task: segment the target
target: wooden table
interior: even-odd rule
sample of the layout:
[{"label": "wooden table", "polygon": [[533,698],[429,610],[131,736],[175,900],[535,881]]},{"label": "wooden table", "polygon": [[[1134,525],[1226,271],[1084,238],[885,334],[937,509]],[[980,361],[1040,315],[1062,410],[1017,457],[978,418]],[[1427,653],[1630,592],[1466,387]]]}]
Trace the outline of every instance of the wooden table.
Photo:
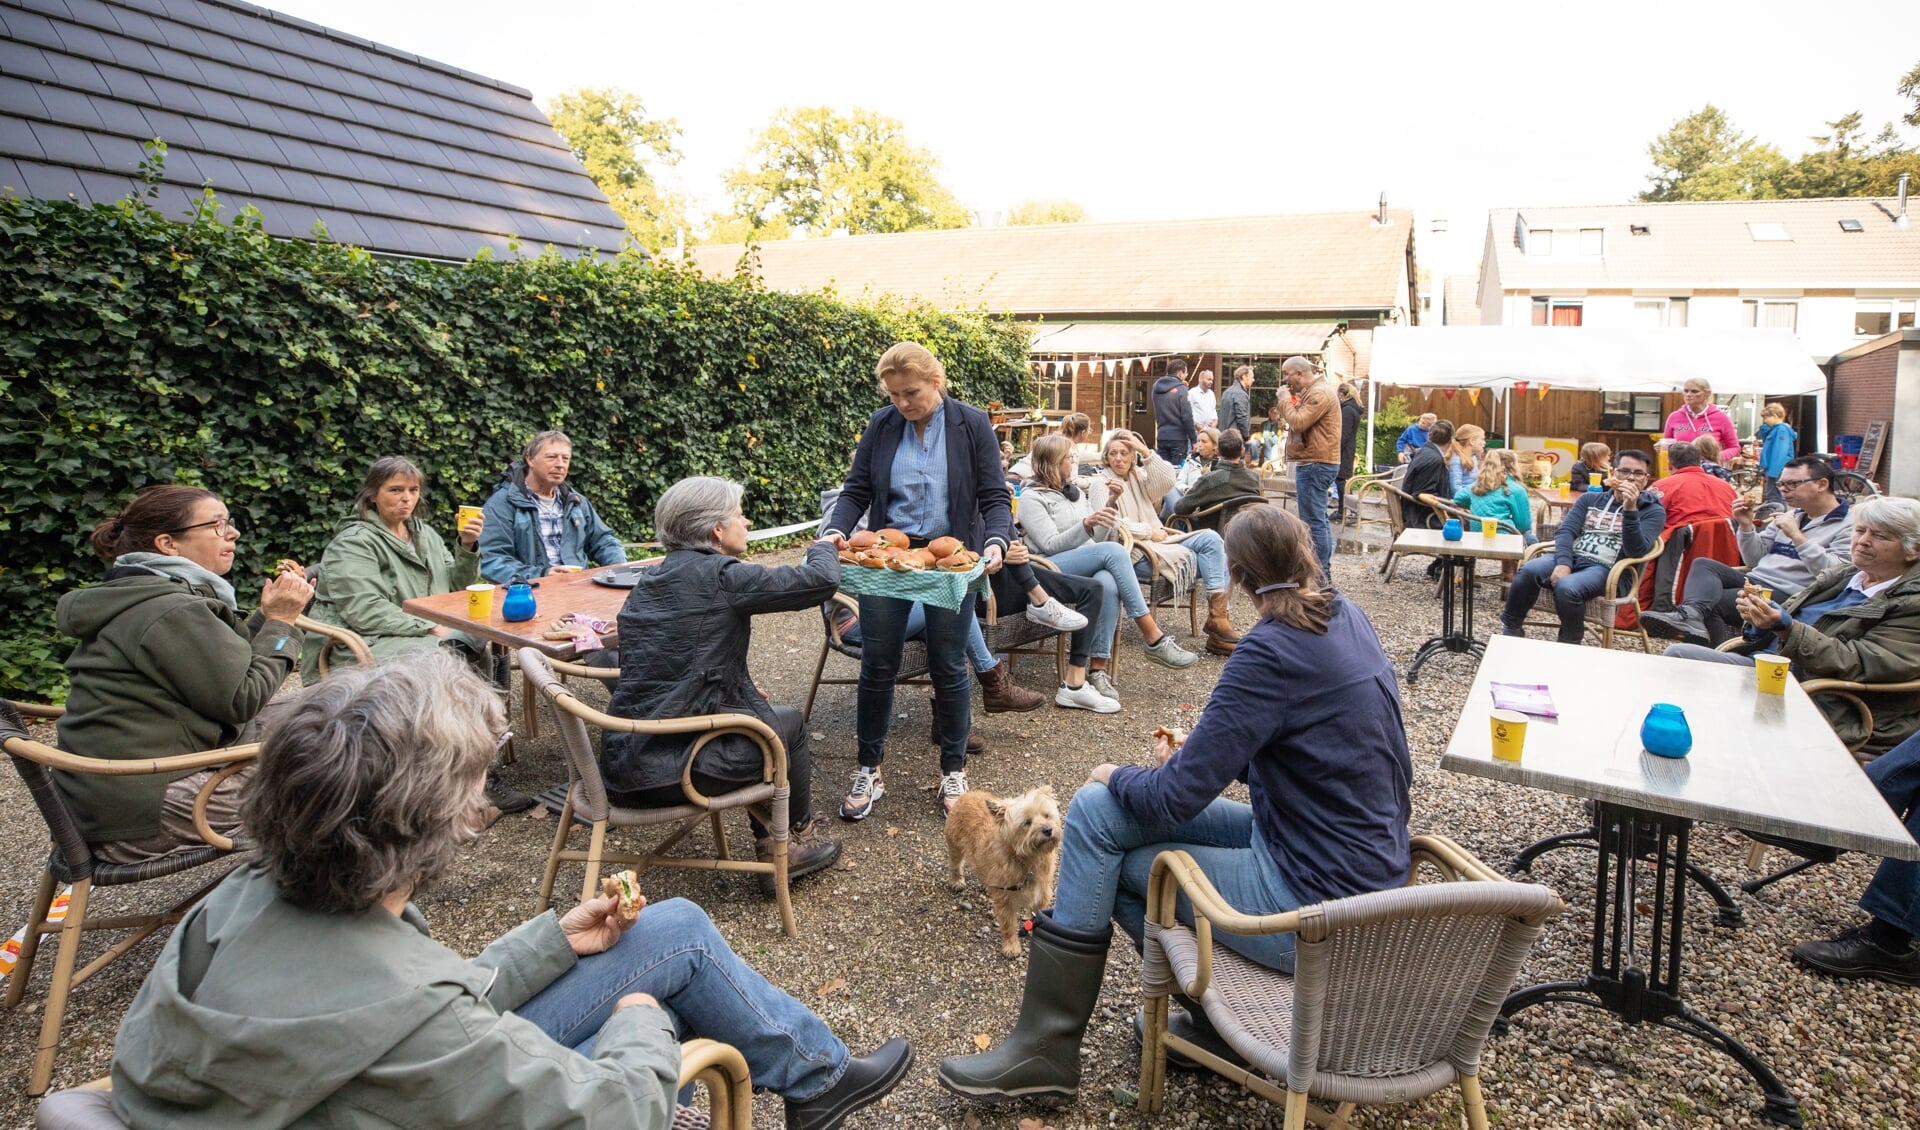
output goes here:
[{"label": "wooden table", "polygon": [[[1418,648],[1406,674],[1409,684],[1416,683],[1420,668],[1431,658],[1444,652],[1481,656],[1486,646],[1474,637],[1472,627],[1474,591],[1473,568],[1476,559],[1517,562],[1526,549],[1522,535],[1501,533],[1489,539],[1477,531],[1465,532],[1457,542],[1445,539],[1440,530],[1405,529],[1393,543],[1393,553],[1436,556],[1441,564],[1442,630]],[[1456,604],[1456,585],[1460,595]]]},{"label": "wooden table", "polygon": [[[633,566],[607,566],[575,573],[551,574],[535,582],[534,594],[539,609],[533,619],[509,623],[500,617],[507,586],[496,586],[492,615],[483,621],[468,618],[466,590],[404,601],[402,608],[408,613],[472,635],[507,649],[533,647],[550,657],[570,661],[576,652],[572,641],[555,641],[542,638],[550,623],[569,613],[611,621],[615,620],[630,590],[593,583],[592,576],[608,569]],[[610,632],[602,638],[611,647],[615,636]]]},{"label": "wooden table", "polygon": [[[1014,445],[1016,452],[1022,452],[1030,448],[1035,429],[1046,429],[1054,426],[1056,421],[1049,419],[1033,420],[1022,417],[1007,419],[993,425],[996,431],[1004,433],[1005,438]],[[1023,437],[1026,442],[1025,446],[1021,445]]]},{"label": "wooden table", "polygon": [[[1589,971],[1583,979],[1518,989],[1504,1002],[1501,1019],[1541,1003],[1576,1003],[1613,1012],[1628,1024],[1653,1023],[1697,1039],[1726,1053],[1753,1077],[1765,1094],[1764,1117],[1780,1125],[1802,1125],[1796,1101],[1765,1062],[1729,1034],[1691,1011],[1681,998],[1680,978],[1690,826],[1698,819],[1898,859],[1920,859],[1918,846],[1794,679],[1781,696],[1759,694],[1753,669],[1502,636],[1488,646],[1440,765],[1448,770],[1590,799],[1595,807],[1594,844],[1598,850]],[[1500,761],[1491,757],[1489,726],[1492,681],[1548,685],[1560,717],[1529,721],[1521,762]],[[1658,701],[1679,705],[1689,717],[1695,744],[1686,759],[1666,759],[1643,752],[1637,733],[1649,707]],[[1643,860],[1654,861],[1644,966],[1637,953]]]}]

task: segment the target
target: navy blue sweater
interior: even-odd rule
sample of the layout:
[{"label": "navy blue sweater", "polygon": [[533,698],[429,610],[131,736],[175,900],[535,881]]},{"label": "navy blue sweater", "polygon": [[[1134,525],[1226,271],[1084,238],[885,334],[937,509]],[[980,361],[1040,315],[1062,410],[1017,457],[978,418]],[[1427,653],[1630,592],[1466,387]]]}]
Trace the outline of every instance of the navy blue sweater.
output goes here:
[{"label": "navy blue sweater", "polygon": [[1255,824],[1291,891],[1304,904],[1403,886],[1408,876],[1411,766],[1395,676],[1368,620],[1355,605],[1338,597],[1326,635],[1316,635],[1265,617],[1247,632],[1225,665],[1205,710],[1183,747],[1161,768],[1119,767],[1108,784],[1119,803],[1139,819],[1174,824],[1193,818],[1237,778],[1249,783]]}]

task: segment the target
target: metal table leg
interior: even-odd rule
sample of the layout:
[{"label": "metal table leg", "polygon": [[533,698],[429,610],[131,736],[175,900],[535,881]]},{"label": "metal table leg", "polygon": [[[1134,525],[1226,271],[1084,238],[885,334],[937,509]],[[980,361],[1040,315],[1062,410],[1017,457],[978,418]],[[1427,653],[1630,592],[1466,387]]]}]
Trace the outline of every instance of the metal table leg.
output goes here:
[{"label": "metal table leg", "polygon": [[[1443,653],[1484,655],[1485,644],[1472,636],[1473,586],[1473,559],[1440,554],[1437,559],[1441,567],[1442,633],[1425,641],[1416,652],[1408,668],[1407,679],[1409,684],[1417,683],[1419,671],[1429,659]],[[1456,601],[1455,587],[1463,583],[1464,587]]]}]

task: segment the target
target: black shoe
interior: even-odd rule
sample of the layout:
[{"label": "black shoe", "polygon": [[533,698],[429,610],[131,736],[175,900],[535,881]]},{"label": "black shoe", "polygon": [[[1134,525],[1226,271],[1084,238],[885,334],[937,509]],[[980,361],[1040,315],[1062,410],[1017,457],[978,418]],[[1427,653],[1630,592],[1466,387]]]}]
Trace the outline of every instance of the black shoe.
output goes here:
[{"label": "black shoe", "polygon": [[1709,639],[1709,632],[1704,619],[1693,605],[1684,605],[1672,611],[1661,611],[1649,610],[1640,614],[1647,623],[1651,634],[1661,638],[1705,641]]},{"label": "black shoe", "polygon": [[822,1094],[805,1101],[788,1100],[785,1104],[785,1123],[788,1130],[833,1130],[842,1124],[848,1115],[883,1098],[901,1082],[914,1060],[914,1052],[903,1038],[889,1040],[868,1056],[852,1058],[838,1081]]},{"label": "black shoe", "polygon": [[[1189,1041],[1240,1069],[1251,1069],[1245,1059],[1222,1038],[1200,1011],[1170,1006],[1168,1016],[1168,1033]],[[1166,1051],[1166,1061],[1169,1068],[1181,1071],[1196,1072],[1210,1069],[1169,1046]],[[1135,1011],[1132,1031],[1136,1045],[1144,1045],[1144,1008]]]},{"label": "black shoe", "polygon": [[495,766],[486,771],[485,796],[487,803],[497,808],[504,814],[516,814],[530,809],[537,802],[534,796],[514,789],[506,784],[499,768]]},{"label": "black shoe", "polygon": [[1799,943],[1792,949],[1792,957],[1817,971],[1844,978],[1867,977],[1905,986],[1920,986],[1920,953],[1910,946],[1904,953],[1891,951],[1874,942],[1869,936],[1867,928],[1863,926],[1850,929],[1832,939]]}]

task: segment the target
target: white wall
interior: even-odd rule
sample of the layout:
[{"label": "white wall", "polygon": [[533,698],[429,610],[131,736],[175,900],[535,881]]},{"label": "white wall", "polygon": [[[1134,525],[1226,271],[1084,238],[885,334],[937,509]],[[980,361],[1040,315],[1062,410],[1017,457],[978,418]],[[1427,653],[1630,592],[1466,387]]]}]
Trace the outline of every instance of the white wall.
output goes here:
[{"label": "white wall", "polygon": [[[1863,341],[1853,333],[1857,301],[1852,295],[1807,297],[1793,291],[1767,291],[1743,297],[1717,295],[1688,297],[1687,326],[1702,328],[1740,328],[1747,325],[1746,298],[1755,298],[1764,301],[1792,301],[1797,304],[1796,333],[1812,355],[1822,359]],[[1628,327],[1641,324],[1635,310],[1636,296],[1612,294],[1587,295],[1575,290],[1553,292],[1553,297],[1579,298],[1582,304],[1582,325],[1594,327]],[[1483,324],[1531,325],[1533,295],[1517,292],[1502,294],[1499,301],[1483,311]]]}]

